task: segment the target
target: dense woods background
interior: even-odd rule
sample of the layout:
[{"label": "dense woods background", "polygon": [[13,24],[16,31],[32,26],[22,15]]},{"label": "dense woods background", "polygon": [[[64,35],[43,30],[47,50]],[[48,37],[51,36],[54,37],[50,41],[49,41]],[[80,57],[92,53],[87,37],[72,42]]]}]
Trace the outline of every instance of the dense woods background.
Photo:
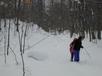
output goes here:
[{"label": "dense woods background", "polygon": [[[54,31],[52,32],[56,32],[56,31],[60,33],[66,30],[69,30],[70,32],[71,37],[73,34],[74,33],[80,34],[85,36],[85,32],[86,33],[90,35],[90,41],[96,38],[101,39],[102,21],[102,1],[100,0],[0,0],[0,21],[3,20],[5,21],[4,27],[6,27],[6,19],[14,19],[14,22],[18,32],[19,28],[19,21],[28,22],[32,22],[42,28],[46,31],[49,32]],[[2,30],[1,25],[0,23],[0,30]]]}]

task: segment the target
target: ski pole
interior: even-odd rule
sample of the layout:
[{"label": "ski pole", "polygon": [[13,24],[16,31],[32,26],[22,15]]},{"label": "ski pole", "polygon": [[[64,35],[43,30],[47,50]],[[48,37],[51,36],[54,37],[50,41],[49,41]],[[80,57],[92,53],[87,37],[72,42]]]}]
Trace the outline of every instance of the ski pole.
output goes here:
[{"label": "ski pole", "polygon": [[88,51],[87,52],[86,48],[84,48],[85,51],[89,57],[90,58],[92,58]]}]

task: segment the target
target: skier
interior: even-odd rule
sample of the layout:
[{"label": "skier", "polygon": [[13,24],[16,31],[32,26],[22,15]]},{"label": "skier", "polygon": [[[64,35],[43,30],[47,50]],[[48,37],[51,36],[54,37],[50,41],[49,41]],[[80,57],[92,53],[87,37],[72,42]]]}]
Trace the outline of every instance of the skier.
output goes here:
[{"label": "skier", "polygon": [[73,61],[74,57],[75,57],[74,50],[74,46],[75,42],[77,39],[78,38],[74,38],[72,42],[71,42],[69,46],[70,46],[70,50],[69,48],[71,56],[70,60]]},{"label": "skier", "polygon": [[79,36],[77,40],[75,40],[73,49],[74,51],[74,56],[75,54],[74,60],[75,62],[79,62],[80,60],[80,48],[83,48],[82,43],[83,37],[81,36]]}]

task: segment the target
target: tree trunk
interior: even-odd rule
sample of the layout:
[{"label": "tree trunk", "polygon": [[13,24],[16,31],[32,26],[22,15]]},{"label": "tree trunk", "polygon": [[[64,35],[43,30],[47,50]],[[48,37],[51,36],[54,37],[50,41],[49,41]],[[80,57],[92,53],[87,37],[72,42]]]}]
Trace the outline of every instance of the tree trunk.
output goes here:
[{"label": "tree trunk", "polygon": [[1,18],[0,20],[0,32],[1,30]]},{"label": "tree trunk", "polygon": [[23,52],[21,52],[21,56],[22,62],[23,68],[22,66],[23,70],[23,76],[25,76],[25,66],[24,61]]},{"label": "tree trunk", "polygon": [[8,40],[7,51],[7,56],[9,54],[9,50],[10,44],[10,24],[11,20],[9,20],[9,24],[8,33]]},{"label": "tree trunk", "polygon": [[5,65],[7,60],[6,59],[7,51],[6,46],[7,48],[6,43],[6,37],[7,39],[6,34],[6,30],[7,32],[6,25],[6,19],[4,19],[4,51],[5,63]]},{"label": "tree trunk", "polygon": [[99,29],[97,33],[97,37],[100,41],[101,39],[101,31]]}]

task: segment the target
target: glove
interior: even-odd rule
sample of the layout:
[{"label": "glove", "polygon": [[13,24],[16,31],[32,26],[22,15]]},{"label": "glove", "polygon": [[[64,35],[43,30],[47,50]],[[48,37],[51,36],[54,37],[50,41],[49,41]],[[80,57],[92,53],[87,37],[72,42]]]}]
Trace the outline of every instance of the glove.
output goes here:
[{"label": "glove", "polygon": [[84,48],[82,45],[81,48]]}]

